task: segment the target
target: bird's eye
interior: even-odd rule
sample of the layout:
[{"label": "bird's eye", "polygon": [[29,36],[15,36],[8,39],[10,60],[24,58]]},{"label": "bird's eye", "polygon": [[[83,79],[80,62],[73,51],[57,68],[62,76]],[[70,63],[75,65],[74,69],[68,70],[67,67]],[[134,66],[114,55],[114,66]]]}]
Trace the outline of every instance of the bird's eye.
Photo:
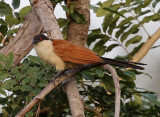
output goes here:
[{"label": "bird's eye", "polygon": [[44,39],[41,38],[38,40],[42,41]]}]

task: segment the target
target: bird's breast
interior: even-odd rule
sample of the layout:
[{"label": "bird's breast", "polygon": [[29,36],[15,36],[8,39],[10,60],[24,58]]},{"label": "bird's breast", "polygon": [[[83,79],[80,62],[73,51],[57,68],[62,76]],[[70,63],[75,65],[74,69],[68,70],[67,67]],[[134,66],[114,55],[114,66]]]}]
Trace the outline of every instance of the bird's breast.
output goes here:
[{"label": "bird's breast", "polygon": [[35,48],[37,55],[45,61],[53,65],[55,65],[57,70],[64,70],[65,68],[65,63],[59,56],[54,53],[54,48],[51,41],[49,40],[45,40],[43,41],[38,43],[35,47]]}]

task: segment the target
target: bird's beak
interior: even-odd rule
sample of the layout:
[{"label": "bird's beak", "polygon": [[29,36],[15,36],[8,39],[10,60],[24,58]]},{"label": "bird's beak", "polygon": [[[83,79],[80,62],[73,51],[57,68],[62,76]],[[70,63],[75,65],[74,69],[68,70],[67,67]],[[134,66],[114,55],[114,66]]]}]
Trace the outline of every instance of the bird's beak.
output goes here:
[{"label": "bird's beak", "polygon": [[36,44],[37,42],[38,41],[34,39],[32,43],[32,44]]}]

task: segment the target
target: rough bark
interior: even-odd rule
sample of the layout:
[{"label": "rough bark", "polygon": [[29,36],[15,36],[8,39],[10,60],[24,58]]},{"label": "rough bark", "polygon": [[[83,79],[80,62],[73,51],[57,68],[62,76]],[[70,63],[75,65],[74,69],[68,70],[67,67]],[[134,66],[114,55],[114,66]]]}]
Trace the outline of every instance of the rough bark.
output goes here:
[{"label": "rough bark", "polygon": [[75,1],[74,3],[76,8],[75,9],[80,13],[84,15],[85,15],[86,21],[86,23],[84,24],[78,24],[75,22],[71,20],[69,23],[68,28],[68,32],[67,36],[68,34],[67,40],[72,41],[70,42],[78,44],[84,46],[85,46],[88,34],[88,31],[90,23],[90,12],[89,10],[90,0],[73,0]]},{"label": "rough bark", "polygon": [[15,53],[14,54],[14,61],[15,65],[19,64],[20,61],[30,52],[33,47],[32,44],[32,40],[34,36],[42,31],[42,27],[41,23],[34,10],[32,9],[31,13],[29,15],[26,19],[23,24],[19,29],[19,30],[13,40],[7,45],[0,50],[0,53],[7,55],[8,54],[11,52]]},{"label": "rough bark", "polygon": [[[86,21],[86,23],[84,24],[78,24],[75,22],[71,20],[68,26],[67,40],[72,41],[70,42],[75,43],[80,45],[85,46],[86,40],[87,39],[88,31],[90,23],[90,17],[89,6],[90,0],[75,0],[74,2],[76,10],[80,13],[85,15]],[[77,87],[75,78],[71,78],[71,79],[66,85],[66,92],[68,97],[71,110],[71,111],[73,117],[84,117],[84,107],[82,101],[81,101],[79,93]],[[76,111],[72,111],[73,110],[78,110]],[[66,4],[69,5],[71,4]],[[73,2],[72,3],[73,5]]]},{"label": "rough bark", "polygon": [[54,14],[53,13],[53,5],[47,0],[30,0],[31,5],[33,6],[40,19],[41,20],[44,31],[45,31],[50,39],[63,39],[63,36],[60,30],[58,23]]}]

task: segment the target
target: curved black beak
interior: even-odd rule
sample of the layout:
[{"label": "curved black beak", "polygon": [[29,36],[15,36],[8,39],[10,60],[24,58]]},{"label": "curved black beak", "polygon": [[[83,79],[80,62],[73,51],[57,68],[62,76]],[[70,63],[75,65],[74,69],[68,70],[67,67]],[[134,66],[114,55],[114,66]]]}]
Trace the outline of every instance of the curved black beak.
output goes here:
[{"label": "curved black beak", "polygon": [[35,39],[33,39],[32,44],[35,44],[39,42]]}]

